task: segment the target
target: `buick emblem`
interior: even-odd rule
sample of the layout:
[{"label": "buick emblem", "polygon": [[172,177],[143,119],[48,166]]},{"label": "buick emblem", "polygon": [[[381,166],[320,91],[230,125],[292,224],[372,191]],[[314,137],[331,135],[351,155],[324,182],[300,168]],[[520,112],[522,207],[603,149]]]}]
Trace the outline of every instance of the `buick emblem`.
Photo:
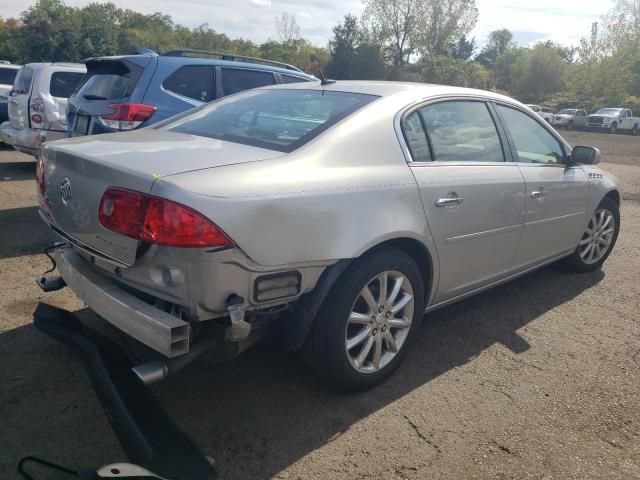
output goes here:
[{"label": "buick emblem", "polygon": [[71,186],[70,182],[68,178],[64,178],[64,179],[60,186],[60,194],[62,202],[66,207],[69,203],[71,199]]}]

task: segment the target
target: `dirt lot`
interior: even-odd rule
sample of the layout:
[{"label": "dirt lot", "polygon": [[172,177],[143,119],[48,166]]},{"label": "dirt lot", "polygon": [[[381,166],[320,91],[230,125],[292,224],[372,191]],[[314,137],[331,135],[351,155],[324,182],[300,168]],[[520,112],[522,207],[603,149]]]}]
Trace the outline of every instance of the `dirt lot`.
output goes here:
[{"label": "dirt lot", "polygon": [[[640,479],[640,138],[573,133],[566,136],[573,143],[600,146],[605,160],[604,169],[618,175],[623,185],[622,229],[617,247],[600,273],[574,276],[552,266],[426,317],[416,346],[390,381],[371,392],[347,396],[334,393],[305,369],[296,356],[262,344],[236,361],[219,366],[202,359],[154,389],[174,420],[194,438],[227,479],[380,478]],[[33,282],[49,265],[40,252],[53,238],[38,218],[35,205],[34,163],[28,158],[8,151],[0,152],[0,420],[0,479],[14,479],[17,459],[31,453],[77,468],[125,460],[93,393],[78,357],[31,326],[31,314],[39,300],[74,309],[83,307],[68,290],[44,295]]]}]

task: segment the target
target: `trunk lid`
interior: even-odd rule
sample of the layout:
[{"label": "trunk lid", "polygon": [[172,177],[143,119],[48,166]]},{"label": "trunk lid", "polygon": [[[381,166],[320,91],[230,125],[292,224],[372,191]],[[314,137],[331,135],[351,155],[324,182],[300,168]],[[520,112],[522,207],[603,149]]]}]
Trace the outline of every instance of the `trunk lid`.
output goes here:
[{"label": "trunk lid", "polygon": [[100,201],[105,190],[109,187],[118,187],[148,193],[158,178],[185,172],[233,164],[263,160],[285,155],[280,152],[191,135],[154,129],[142,129],[134,132],[77,138],[48,143],[44,151],[46,191],[54,224],[67,235],[78,241],[89,251],[96,250],[110,259],[126,265],[134,265],[139,244],[138,240],[106,230],[99,222],[98,213]]}]

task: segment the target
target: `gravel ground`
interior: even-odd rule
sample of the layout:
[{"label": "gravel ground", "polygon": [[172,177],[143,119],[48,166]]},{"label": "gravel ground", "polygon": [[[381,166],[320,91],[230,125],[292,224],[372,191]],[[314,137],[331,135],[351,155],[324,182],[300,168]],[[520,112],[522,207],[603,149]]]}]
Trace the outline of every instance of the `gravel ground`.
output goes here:
[{"label": "gravel ground", "polygon": [[[618,175],[623,185],[622,229],[615,251],[600,272],[584,275],[567,274],[554,265],[427,316],[416,343],[403,365],[388,382],[368,393],[342,396],[328,389],[302,366],[297,357],[268,344],[260,345],[233,362],[217,366],[203,359],[154,388],[172,418],[196,441],[227,479],[387,478],[508,479],[640,479],[640,138],[578,133],[565,134],[573,144],[591,144],[603,150],[604,169]],[[68,289],[44,295],[33,282],[49,265],[39,252],[53,239],[35,212],[34,161],[9,150],[0,152],[0,428],[0,479],[16,479],[15,464],[24,455],[35,454],[77,469],[125,460],[90,386],[78,357],[31,326],[31,314],[39,300],[74,310],[83,307]]]}]

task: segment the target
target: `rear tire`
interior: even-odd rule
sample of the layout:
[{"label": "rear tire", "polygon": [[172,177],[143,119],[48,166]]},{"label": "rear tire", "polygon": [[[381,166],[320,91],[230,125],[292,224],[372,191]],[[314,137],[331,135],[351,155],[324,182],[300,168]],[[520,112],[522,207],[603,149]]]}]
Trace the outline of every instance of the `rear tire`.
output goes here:
[{"label": "rear tire", "polygon": [[613,249],[617,240],[620,226],[620,221],[619,206],[611,199],[605,197],[598,206],[590,220],[585,231],[582,236],[579,244],[571,256],[567,257],[564,262],[567,267],[574,272],[583,273],[595,271],[605,262]]},{"label": "rear tire", "polygon": [[362,391],[380,384],[395,370],[405,356],[417,332],[424,310],[424,284],[420,271],[412,258],[402,251],[394,248],[389,248],[371,253],[357,260],[336,282],[323,304],[302,349],[304,362],[324,379],[340,389],[350,391]]}]

